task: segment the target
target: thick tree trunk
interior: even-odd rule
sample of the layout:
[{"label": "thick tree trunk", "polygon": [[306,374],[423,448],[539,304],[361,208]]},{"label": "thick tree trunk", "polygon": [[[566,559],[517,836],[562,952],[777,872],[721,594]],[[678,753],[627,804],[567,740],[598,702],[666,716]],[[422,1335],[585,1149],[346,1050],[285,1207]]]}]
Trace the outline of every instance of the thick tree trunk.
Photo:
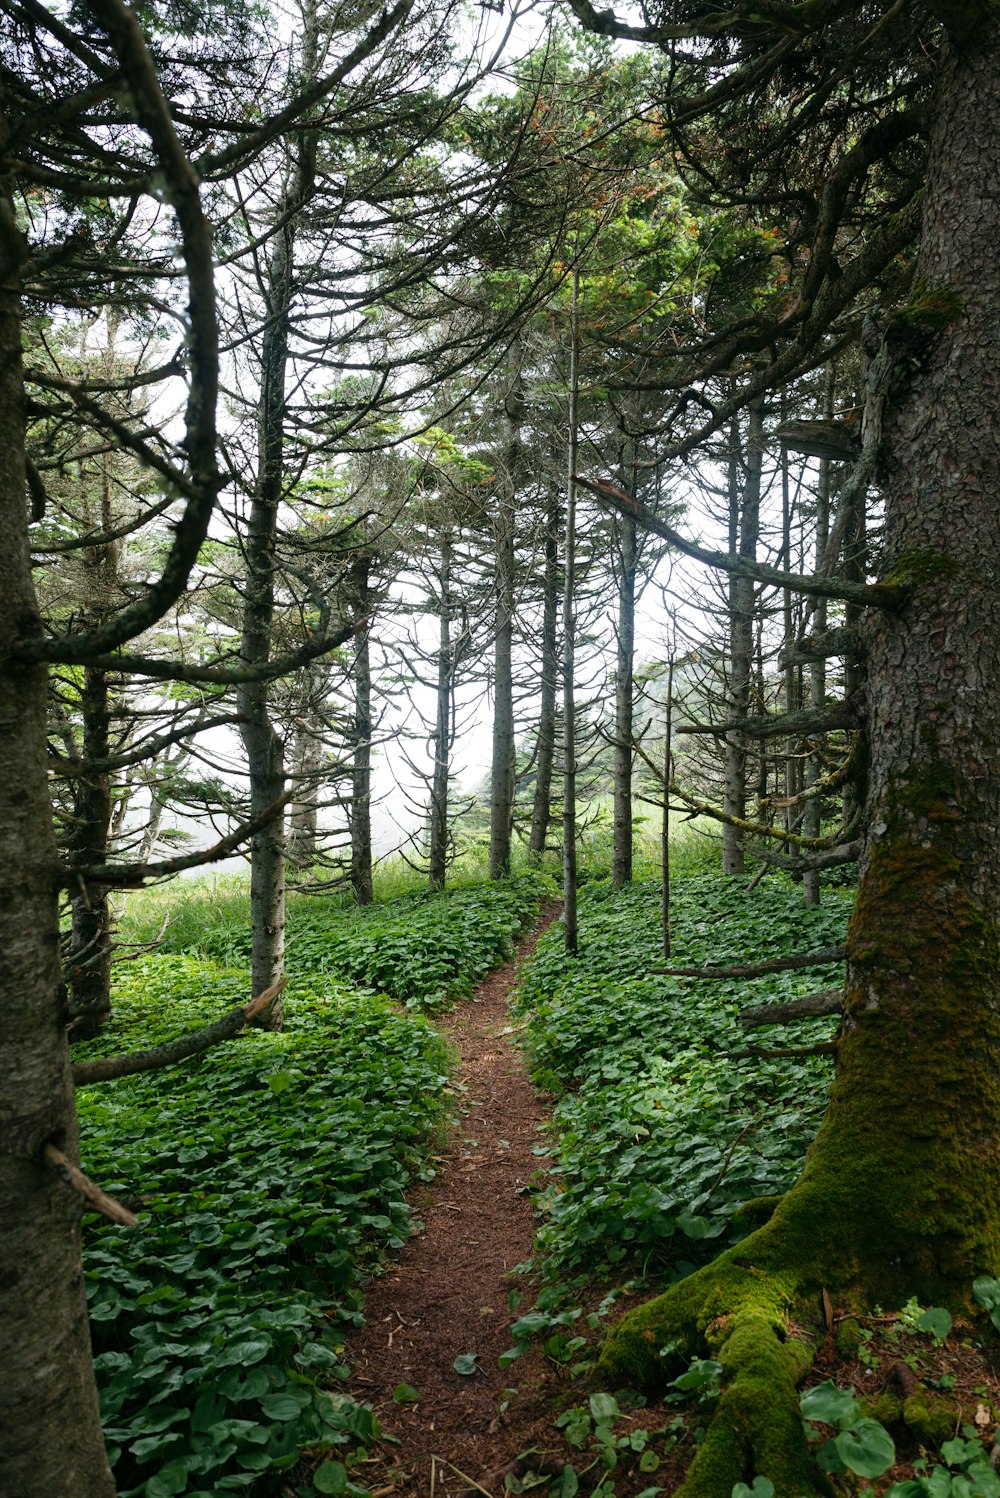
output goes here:
[{"label": "thick tree trunk", "polygon": [[967,1291],[973,1274],[1000,1268],[1000,779],[996,767],[1000,738],[1000,539],[996,497],[1000,489],[1000,333],[995,312],[1000,299],[1000,208],[993,163],[981,141],[1000,139],[1000,22],[994,14],[969,47],[945,69],[930,156],[915,306],[886,336],[912,340],[914,328],[927,337],[925,356],[890,399],[885,431],[885,571],[912,580],[912,598],[898,614],[880,614],[869,623],[868,695],[871,754],[867,836],[856,908],[849,933],[845,1026],[830,1111],[806,1174],[829,1180],[845,1151],[863,1143],[850,1173],[865,1184],[864,1273],[875,1282],[874,1234],[893,1294],[914,1293],[928,1304]]},{"label": "thick tree trunk", "polygon": [[[889,323],[886,338],[903,346],[883,428],[886,576],[912,589],[902,608],[868,619],[868,691],[871,762],[861,879],[848,937],[844,1017],[828,1111],[799,1179],[764,1227],[619,1325],[605,1352],[603,1376],[650,1378],[657,1349],[674,1337],[692,1346],[715,1317],[729,1380],[716,1418],[681,1493],[690,1498],[717,1492],[720,1458],[740,1457],[736,1420],[753,1454],[769,1449],[767,1473],[783,1493],[819,1492],[803,1454],[793,1376],[784,1394],[775,1380],[792,1374],[796,1356],[772,1334],[785,1313],[818,1321],[822,1290],[839,1305],[967,1304],[974,1276],[1000,1272],[1000,706],[1000,426],[1000,328],[995,315],[1000,296],[1000,204],[993,161],[981,141],[1000,139],[1000,18],[984,16],[971,46],[952,55],[943,70],[931,149],[916,292],[908,309]],[[770,1407],[752,1401],[750,1381],[763,1362]],[[786,1450],[801,1464],[794,1480],[776,1481],[776,1464]]]},{"label": "thick tree trunk", "polygon": [[515,507],[523,466],[522,426],[524,419],[524,395],[518,344],[512,346],[508,360],[508,387],[505,398],[506,446],[495,526],[495,595],[493,692],[494,704],[491,778],[489,878],[501,879],[510,873],[515,783],[515,736],[512,663],[515,559]]},{"label": "thick tree trunk", "polygon": [[542,626],[539,723],[536,743],[535,780],[529,848],[533,860],[540,861],[544,853],[551,819],[552,782],[557,731],[558,633],[559,598],[559,536],[561,509],[558,493],[551,491],[548,502],[544,543],[543,606]]},{"label": "thick tree trunk", "polygon": [[633,748],[633,684],[637,558],[638,552],[636,522],[631,516],[617,518],[619,574],[615,698],[615,740],[613,748],[613,820],[612,885],[619,889],[631,882],[633,863],[633,811],[632,796]]},{"label": "thick tree trunk", "polygon": [[[0,1398],[0,1492],[23,1498],[43,1498],[62,1493],[114,1498],[100,1427],[80,1262],[80,1202],[73,1192],[41,1159],[46,1143],[75,1154],[76,1126],[64,1031],[55,879],[57,862],[46,778],[46,670],[0,656],[0,936],[9,1001],[3,1005],[0,1039],[6,1061],[0,1124],[0,1314],[5,1332]],[[42,626],[32,588],[28,547],[25,468],[25,419],[16,259],[19,245],[13,204],[4,183],[0,183],[0,535],[0,639],[8,642],[41,636]]]}]

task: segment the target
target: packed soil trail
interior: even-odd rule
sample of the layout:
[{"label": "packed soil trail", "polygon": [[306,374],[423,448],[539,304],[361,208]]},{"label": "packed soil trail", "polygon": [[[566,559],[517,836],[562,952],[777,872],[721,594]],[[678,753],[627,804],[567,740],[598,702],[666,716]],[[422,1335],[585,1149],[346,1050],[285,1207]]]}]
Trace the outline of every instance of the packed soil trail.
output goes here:
[{"label": "packed soil trail", "polygon": [[[349,1345],[347,1359],[353,1371],[347,1391],[374,1408],[385,1430],[400,1441],[358,1471],[357,1478],[377,1494],[413,1498],[440,1498],[469,1491],[473,1481],[491,1494],[503,1491],[498,1474],[519,1439],[497,1412],[506,1385],[519,1382],[520,1362],[504,1372],[497,1367],[497,1357],[511,1346],[508,1272],[528,1257],[532,1246],[533,1214],[527,1189],[544,1161],[535,1154],[543,1110],[518,1052],[503,1033],[508,1024],[508,1001],[520,967],[561,907],[552,904],[542,913],[511,961],[484,979],[471,1002],[462,1002],[441,1026],[459,1054],[460,1117],[436,1177],[415,1207],[424,1229],[368,1291],[365,1325]],[[453,1367],[457,1356],[478,1353],[477,1372],[463,1377]],[[393,1391],[405,1383],[417,1391],[419,1403],[394,1402]]]}]

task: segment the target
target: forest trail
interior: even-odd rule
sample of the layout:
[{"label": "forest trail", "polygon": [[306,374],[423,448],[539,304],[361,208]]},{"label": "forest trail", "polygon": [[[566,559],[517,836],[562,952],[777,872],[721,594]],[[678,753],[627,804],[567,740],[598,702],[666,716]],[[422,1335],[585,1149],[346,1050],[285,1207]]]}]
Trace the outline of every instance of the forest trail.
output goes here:
[{"label": "forest trail", "polygon": [[[359,1469],[354,1477],[383,1498],[450,1498],[477,1486],[492,1495],[504,1489],[497,1471],[520,1449],[519,1432],[505,1427],[497,1413],[504,1389],[525,1372],[526,1357],[508,1370],[498,1369],[497,1357],[511,1346],[508,1272],[531,1254],[534,1220],[528,1188],[544,1160],[534,1153],[544,1112],[521,1057],[506,1034],[509,997],[521,965],[534,949],[541,933],[558,917],[560,906],[553,903],[542,912],[510,961],[489,975],[468,1000],[443,1019],[442,1028],[460,1056],[454,1080],[462,1087],[460,1115],[434,1180],[414,1205],[424,1228],[371,1288],[365,1303],[366,1326],[350,1341],[346,1358],[353,1371],[347,1391],[374,1409],[385,1431],[399,1440]],[[455,1358],[477,1353],[476,1371],[470,1376],[454,1371]],[[401,1384],[417,1390],[419,1403],[397,1403],[392,1395]]]}]

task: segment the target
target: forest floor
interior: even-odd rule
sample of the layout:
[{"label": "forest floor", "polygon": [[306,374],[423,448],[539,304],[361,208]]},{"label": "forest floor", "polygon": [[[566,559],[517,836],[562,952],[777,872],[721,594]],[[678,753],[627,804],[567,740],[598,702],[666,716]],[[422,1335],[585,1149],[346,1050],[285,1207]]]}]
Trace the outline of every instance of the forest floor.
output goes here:
[{"label": "forest floor", "polygon": [[[383,1427],[399,1444],[386,1446],[355,1474],[375,1494],[445,1498],[481,1487],[491,1494],[503,1489],[502,1467],[538,1434],[524,1394],[526,1381],[542,1385],[551,1377],[540,1354],[527,1354],[516,1364],[517,1411],[499,1412],[514,1374],[498,1367],[498,1356],[511,1347],[509,1295],[518,1286],[509,1273],[530,1256],[533,1236],[532,1184],[544,1163],[538,1129],[545,1112],[509,1031],[508,1002],[520,968],[560,909],[555,903],[544,910],[510,961],[487,977],[472,998],[443,1019],[442,1027],[458,1058],[454,1081],[461,1115],[434,1179],[414,1205],[422,1227],[390,1268],[374,1282],[366,1298],[366,1325],[349,1344],[350,1393],[373,1407]],[[474,1372],[457,1373],[455,1359],[474,1357]]]},{"label": "forest floor", "polygon": [[[511,1272],[531,1256],[535,1222],[531,1196],[546,1165],[540,1128],[547,1109],[531,1083],[509,1019],[508,1003],[520,969],[560,910],[555,903],[544,909],[510,961],[489,975],[468,1000],[439,1022],[456,1056],[457,1123],[437,1160],[437,1176],[413,1201],[417,1221],[409,1244],[367,1291],[365,1326],[352,1337],[345,1356],[353,1372],[346,1391],[374,1409],[386,1437],[350,1475],[376,1498],[494,1498],[535,1489],[560,1498],[579,1490],[572,1463],[584,1461],[579,1491],[632,1496],[677,1491],[706,1417],[696,1401],[679,1409],[676,1394],[656,1408],[614,1407],[613,1482],[590,1437],[568,1446],[552,1422],[569,1403],[587,1403],[588,1391],[535,1347],[501,1370],[497,1358],[511,1347],[511,1320],[531,1309],[532,1282]],[[895,1415],[891,1423],[899,1445],[895,1465],[872,1484],[847,1477],[837,1491],[884,1495],[892,1484],[924,1478],[907,1492],[1000,1493],[1000,1375],[989,1337],[960,1321],[946,1342],[933,1341],[902,1315],[861,1318],[857,1349],[841,1347],[834,1318],[807,1382],[831,1381],[879,1407],[900,1406],[918,1389],[937,1429],[916,1434]],[[948,1472],[938,1465],[938,1487],[925,1486],[939,1444],[951,1437]],[[984,1446],[992,1449],[994,1471],[983,1474]],[[962,1485],[976,1471],[983,1486]],[[835,1431],[816,1427],[817,1443]],[[511,1292],[524,1299],[512,1313]]]}]

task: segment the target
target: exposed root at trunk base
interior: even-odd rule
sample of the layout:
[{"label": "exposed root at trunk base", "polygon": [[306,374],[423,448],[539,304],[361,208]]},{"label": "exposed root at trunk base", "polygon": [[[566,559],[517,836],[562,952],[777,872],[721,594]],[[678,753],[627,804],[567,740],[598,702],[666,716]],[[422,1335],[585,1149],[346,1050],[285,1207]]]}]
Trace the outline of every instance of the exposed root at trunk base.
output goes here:
[{"label": "exposed root at trunk base", "polygon": [[[694,1357],[710,1355],[722,1365],[722,1390],[705,1438],[676,1498],[727,1498],[736,1482],[752,1483],[757,1474],[769,1478],[780,1498],[828,1498],[834,1490],[808,1451],[799,1404],[798,1387],[812,1364],[820,1321],[818,1291],[814,1286],[814,1264],[796,1271],[781,1264],[782,1256],[773,1225],[769,1224],[701,1270],[625,1316],[609,1333],[594,1374],[604,1387],[661,1385]],[[801,1316],[816,1320],[815,1328],[796,1324]]]}]

